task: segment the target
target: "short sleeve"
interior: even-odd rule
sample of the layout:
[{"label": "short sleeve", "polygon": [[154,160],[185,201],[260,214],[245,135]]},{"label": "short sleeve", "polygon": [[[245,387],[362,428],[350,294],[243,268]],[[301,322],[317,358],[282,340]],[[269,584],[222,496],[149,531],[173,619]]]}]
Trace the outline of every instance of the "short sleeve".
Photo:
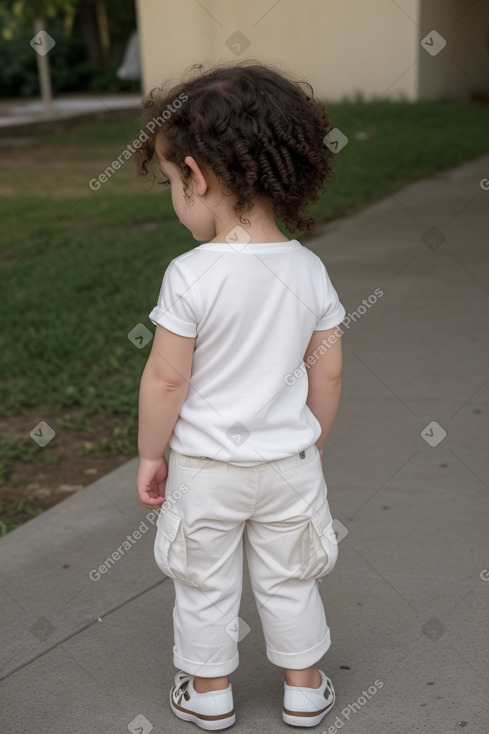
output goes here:
[{"label": "short sleeve", "polygon": [[321,266],[323,277],[323,292],[324,306],[316,324],[315,330],[317,331],[330,329],[340,324],[345,317],[346,312],[331,281],[324,265],[321,260]]},{"label": "short sleeve", "polygon": [[148,316],[154,325],[158,324],[179,335],[187,337],[197,337],[198,311],[196,306],[197,300],[196,284],[192,283],[192,277],[190,272],[180,264],[175,261],[171,261],[166,270],[163,279],[157,303]]}]

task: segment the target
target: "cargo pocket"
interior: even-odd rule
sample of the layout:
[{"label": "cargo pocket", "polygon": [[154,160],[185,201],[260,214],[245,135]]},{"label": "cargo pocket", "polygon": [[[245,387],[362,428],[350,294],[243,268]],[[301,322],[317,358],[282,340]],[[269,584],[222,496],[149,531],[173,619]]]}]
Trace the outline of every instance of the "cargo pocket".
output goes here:
[{"label": "cargo pocket", "polygon": [[186,542],[183,530],[182,518],[171,510],[169,509],[165,511],[161,510],[156,524],[157,530],[154,546],[154,555],[156,562],[159,567],[166,575],[183,583],[194,586],[197,585],[187,576],[187,553]]},{"label": "cargo pocket", "polygon": [[311,518],[304,534],[302,551],[303,555],[303,561],[299,578],[306,580],[319,578],[329,573],[335,566],[338,555],[338,544],[333,525],[333,521],[327,500],[322,506]]}]

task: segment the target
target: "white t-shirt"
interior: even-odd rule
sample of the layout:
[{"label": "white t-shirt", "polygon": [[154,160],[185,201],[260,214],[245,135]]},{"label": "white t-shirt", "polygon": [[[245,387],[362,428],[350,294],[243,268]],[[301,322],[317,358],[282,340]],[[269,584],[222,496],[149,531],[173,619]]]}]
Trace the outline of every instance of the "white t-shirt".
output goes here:
[{"label": "white t-shirt", "polygon": [[291,456],[315,444],[321,433],[321,426],[307,405],[308,379],[304,356],[313,331],[330,329],[340,324],[345,316],[345,311],[319,257],[296,240],[286,242],[234,245],[225,242],[203,244],[173,259],[165,271],[157,305],[149,315],[152,322],[182,336],[196,337],[191,375],[187,395],[169,441],[169,446],[177,452],[195,456],[203,456],[237,465],[250,466]]}]

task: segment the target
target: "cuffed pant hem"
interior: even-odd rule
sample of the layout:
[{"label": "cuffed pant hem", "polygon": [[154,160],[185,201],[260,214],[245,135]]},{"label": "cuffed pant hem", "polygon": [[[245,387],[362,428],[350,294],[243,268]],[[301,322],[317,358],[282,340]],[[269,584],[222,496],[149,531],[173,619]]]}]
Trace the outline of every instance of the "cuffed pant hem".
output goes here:
[{"label": "cuffed pant hem", "polygon": [[331,644],[330,631],[328,627],[327,634],[317,645],[304,651],[296,653],[284,653],[273,650],[267,645],[266,652],[268,660],[279,667],[291,669],[302,669],[310,667],[318,661],[327,651]]},{"label": "cuffed pant hem", "polygon": [[238,668],[239,662],[239,652],[233,658],[227,661],[212,663],[207,662],[203,663],[186,659],[181,656],[174,650],[173,653],[173,660],[174,666],[191,675],[196,675],[202,677],[219,677],[228,675]]}]

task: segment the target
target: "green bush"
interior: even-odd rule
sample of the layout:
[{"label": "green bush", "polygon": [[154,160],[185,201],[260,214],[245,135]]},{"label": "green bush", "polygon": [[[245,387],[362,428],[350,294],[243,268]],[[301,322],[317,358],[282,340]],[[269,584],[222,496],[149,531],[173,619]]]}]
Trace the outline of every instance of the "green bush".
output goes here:
[{"label": "green bush", "polygon": [[[46,30],[54,39],[56,44],[49,54],[49,58],[53,93],[88,91],[107,91],[111,92],[133,90],[134,82],[117,79],[116,70],[121,63],[123,46],[120,41],[114,45],[114,58],[108,67],[102,70],[93,66],[87,58],[86,44],[79,27],[75,25],[71,33],[67,34],[60,20],[52,19],[47,23]],[[12,38],[7,40],[0,34],[0,97],[32,97],[40,94],[37,69],[36,53],[30,45],[30,41],[34,33],[28,35],[19,25]]]}]

